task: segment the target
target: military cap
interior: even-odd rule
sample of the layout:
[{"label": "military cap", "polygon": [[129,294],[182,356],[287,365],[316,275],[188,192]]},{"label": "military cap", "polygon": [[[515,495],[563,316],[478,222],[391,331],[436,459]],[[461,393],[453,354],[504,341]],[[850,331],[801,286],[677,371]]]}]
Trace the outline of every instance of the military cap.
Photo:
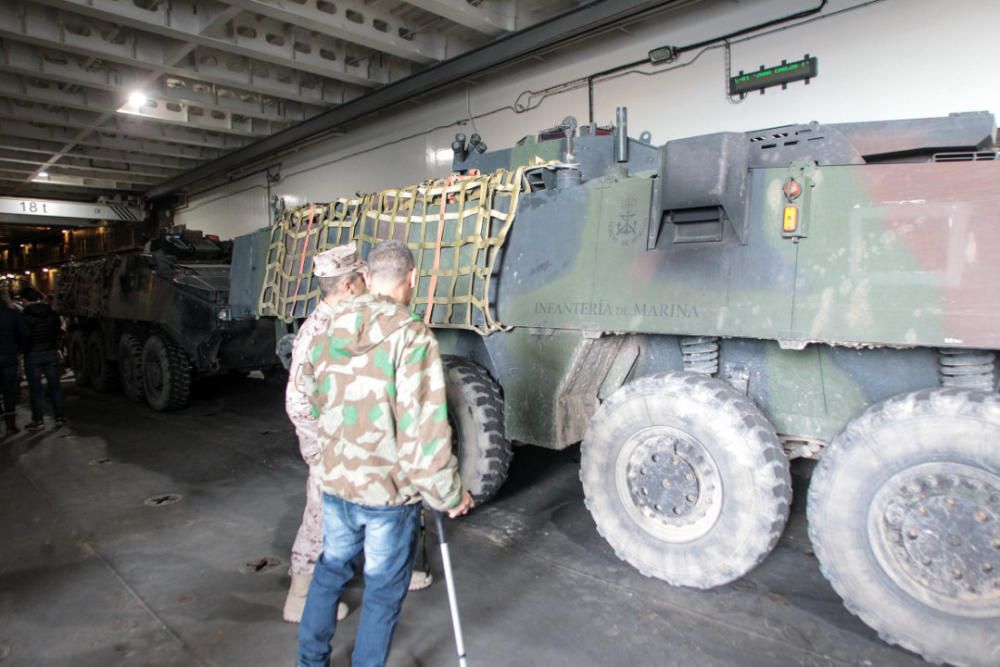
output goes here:
[{"label": "military cap", "polygon": [[337,277],[346,275],[364,268],[364,263],[360,260],[355,243],[343,244],[317,254],[313,257],[313,274],[317,277]]}]

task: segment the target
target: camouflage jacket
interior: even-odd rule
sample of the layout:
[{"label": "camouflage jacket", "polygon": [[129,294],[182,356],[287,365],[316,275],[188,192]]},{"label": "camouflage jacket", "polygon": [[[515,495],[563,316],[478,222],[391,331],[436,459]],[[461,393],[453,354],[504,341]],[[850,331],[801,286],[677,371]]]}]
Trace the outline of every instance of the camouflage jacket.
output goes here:
[{"label": "camouflage jacket", "polygon": [[299,442],[300,452],[304,461],[310,465],[319,464],[321,457],[321,451],[318,440],[318,421],[313,415],[309,397],[300,382],[296,381],[300,374],[300,369],[307,352],[306,342],[317,334],[326,330],[332,309],[326,302],[321,301],[300,328],[293,343],[291,362],[289,366],[289,381],[286,388],[285,397],[286,412],[295,430]]},{"label": "camouflage jacket", "polygon": [[424,500],[437,509],[450,509],[460,504],[461,485],[447,417],[444,375],[437,343],[429,328],[405,307],[384,296],[366,295],[346,300],[333,308],[328,329],[303,342],[307,353],[296,379],[308,394],[319,425],[319,440],[322,448],[321,485],[326,492],[352,502],[373,506],[402,505]]}]

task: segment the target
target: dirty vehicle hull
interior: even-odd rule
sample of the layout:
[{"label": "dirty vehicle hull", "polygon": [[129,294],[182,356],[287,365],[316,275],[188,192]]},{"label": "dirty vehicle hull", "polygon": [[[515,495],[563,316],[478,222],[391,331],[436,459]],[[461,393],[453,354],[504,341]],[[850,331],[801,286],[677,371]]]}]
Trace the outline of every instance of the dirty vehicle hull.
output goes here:
[{"label": "dirty vehicle hull", "polygon": [[67,346],[77,382],[105,392],[120,387],[129,398],[162,411],[186,406],[193,379],[225,371],[246,372],[275,366],[273,322],[250,317],[233,318],[229,301],[230,261],[221,244],[189,235],[149,253],[115,255],[91,261],[70,263],[61,269],[57,289],[56,310],[69,321]]},{"label": "dirty vehicle hull", "polygon": [[[504,390],[506,437],[557,449],[583,440],[582,482],[597,527],[620,556],[648,574],[682,586],[711,587],[734,580],[763,560],[781,535],[791,497],[786,458],[797,456],[822,458],[809,497],[810,533],[825,574],[853,611],[890,640],[934,659],[972,665],[996,664],[1000,651],[1000,399],[996,394],[995,353],[1000,345],[1000,201],[996,193],[1000,164],[992,150],[993,120],[988,114],[960,114],[947,118],[837,126],[801,125],[743,134],[725,133],[675,141],[657,149],[630,140],[626,161],[615,161],[616,137],[574,136],[571,155],[563,139],[455,160],[457,170],[510,168],[534,153],[577,163],[583,183],[523,194],[499,271],[495,297],[496,319],[512,329],[482,338],[451,330],[438,333],[445,350],[472,358],[489,370]],[[796,229],[784,228],[786,206],[795,208]]]},{"label": "dirty vehicle hull", "polygon": [[972,112],[941,118],[834,125],[811,124],[679,139],[658,147],[628,138],[624,123],[606,133],[591,125],[578,133],[572,120],[510,149],[481,153],[457,140],[454,167],[458,173],[516,173],[523,181],[510,227],[479,288],[490,315],[457,322],[451,318],[456,286],[437,265],[443,249],[459,264],[469,230],[426,215],[440,206],[441,220],[465,220],[466,190],[442,186],[423,211],[423,230],[411,236],[412,219],[400,222],[397,190],[372,199],[364,217],[334,219],[328,243],[356,240],[364,252],[376,238],[404,238],[418,257],[417,313],[428,308],[443,350],[502,392],[503,434],[482,428],[501,439],[560,449],[582,441],[581,480],[595,524],[619,556],[648,575],[679,585],[709,588],[740,578],[767,557],[784,528],[791,499],[788,460],[801,455],[820,459],[808,502],[811,536],[824,573],[851,609],[886,638],[931,658],[963,665],[992,665],[1000,661],[1000,408],[995,366],[1000,335],[1000,202],[994,185],[1000,178],[992,115]]}]

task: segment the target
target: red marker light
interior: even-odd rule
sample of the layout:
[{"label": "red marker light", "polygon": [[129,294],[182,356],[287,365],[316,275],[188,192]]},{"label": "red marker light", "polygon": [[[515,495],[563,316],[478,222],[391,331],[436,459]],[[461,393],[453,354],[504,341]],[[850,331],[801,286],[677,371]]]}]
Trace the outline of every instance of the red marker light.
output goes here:
[{"label": "red marker light", "polygon": [[793,233],[797,231],[798,225],[798,208],[794,206],[787,206],[784,208],[783,223],[783,232],[788,233]]},{"label": "red marker light", "polygon": [[802,190],[801,186],[797,181],[792,178],[789,178],[784,185],[783,189],[784,193],[789,200],[793,200],[801,194]]}]

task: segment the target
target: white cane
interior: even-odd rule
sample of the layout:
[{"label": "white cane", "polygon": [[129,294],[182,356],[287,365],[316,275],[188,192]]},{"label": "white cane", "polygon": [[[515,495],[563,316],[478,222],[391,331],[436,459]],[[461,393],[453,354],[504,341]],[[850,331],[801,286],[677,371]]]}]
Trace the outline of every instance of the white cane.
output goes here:
[{"label": "white cane", "polygon": [[444,571],[449,602],[453,624],[456,646],[460,667],[467,667],[467,663],[460,618],[456,595],[453,575],[448,544],[444,527],[443,513],[430,510],[435,519],[441,547],[442,561]]}]

